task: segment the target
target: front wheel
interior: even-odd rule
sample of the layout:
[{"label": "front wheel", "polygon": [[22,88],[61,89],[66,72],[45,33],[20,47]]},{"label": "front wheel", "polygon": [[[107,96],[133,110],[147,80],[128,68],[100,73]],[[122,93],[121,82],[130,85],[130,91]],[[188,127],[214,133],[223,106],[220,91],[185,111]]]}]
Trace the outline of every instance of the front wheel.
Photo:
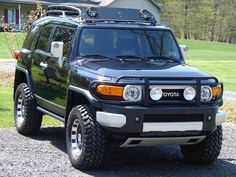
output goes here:
[{"label": "front wheel", "polygon": [[209,165],[213,163],[217,158],[219,156],[222,144],[223,135],[222,130],[222,126],[218,126],[216,130],[205,138],[203,141],[197,144],[193,145],[185,145],[181,146],[182,155],[183,154],[185,159],[190,162],[195,163],[202,165]]},{"label": "front wheel", "polygon": [[73,166],[77,169],[83,170],[87,170],[92,169],[98,167],[101,163],[104,155],[105,149],[105,133],[102,127],[96,122],[95,111],[93,107],[86,105],[80,105],[73,108],[70,113],[67,123],[66,136],[67,146],[67,150],[69,158]]}]

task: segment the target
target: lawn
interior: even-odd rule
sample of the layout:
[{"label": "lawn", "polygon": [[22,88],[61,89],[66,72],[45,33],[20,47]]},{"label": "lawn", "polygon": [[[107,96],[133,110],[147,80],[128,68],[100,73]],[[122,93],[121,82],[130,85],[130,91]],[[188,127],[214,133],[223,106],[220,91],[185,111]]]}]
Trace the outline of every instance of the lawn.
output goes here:
[{"label": "lawn", "polygon": [[13,51],[21,48],[25,37],[26,35],[26,33],[6,33],[0,32],[0,59],[8,59],[12,58],[12,55],[10,51]]},{"label": "lawn", "polygon": [[231,44],[212,42],[205,41],[187,40],[179,40],[180,45],[181,44],[186,45],[189,47],[188,57],[187,55],[186,63],[190,65],[194,66],[206,72],[211,74],[220,79],[220,80],[224,82],[225,90],[229,90],[236,91],[236,46],[235,44]]}]

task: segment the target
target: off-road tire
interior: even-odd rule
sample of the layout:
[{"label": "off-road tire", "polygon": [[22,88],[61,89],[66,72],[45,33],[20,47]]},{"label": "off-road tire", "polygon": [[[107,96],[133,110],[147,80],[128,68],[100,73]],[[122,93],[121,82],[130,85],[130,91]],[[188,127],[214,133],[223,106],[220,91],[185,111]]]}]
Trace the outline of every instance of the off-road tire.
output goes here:
[{"label": "off-road tire", "polygon": [[[78,105],[72,109],[69,115],[67,123],[66,132],[67,150],[69,158],[72,164],[76,169],[83,170],[88,170],[96,168],[101,164],[104,156],[105,150],[106,139],[105,132],[101,126],[97,123],[95,113],[96,113],[95,109],[91,106],[87,105]],[[78,121],[80,127],[81,137],[81,152],[79,156],[74,157],[72,151],[72,138],[71,138],[73,122],[76,122],[74,121]]]},{"label": "off-road tire", "polygon": [[[41,126],[42,120],[42,114],[36,109],[37,105],[36,101],[27,84],[23,83],[17,87],[17,88],[15,92],[14,107],[14,118],[15,126],[18,132],[23,135],[33,135],[39,132]],[[19,97],[21,97],[24,104],[24,114],[23,116],[24,118],[21,124],[17,124],[17,110],[19,109],[18,106],[18,101]]]},{"label": "off-road tire", "polygon": [[184,157],[189,162],[201,165],[209,165],[213,163],[217,158],[219,156],[222,145],[223,134],[222,130],[222,126],[218,126],[216,130],[212,133],[207,136],[203,141],[197,144],[193,145],[185,145],[181,146],[181,150]]}]

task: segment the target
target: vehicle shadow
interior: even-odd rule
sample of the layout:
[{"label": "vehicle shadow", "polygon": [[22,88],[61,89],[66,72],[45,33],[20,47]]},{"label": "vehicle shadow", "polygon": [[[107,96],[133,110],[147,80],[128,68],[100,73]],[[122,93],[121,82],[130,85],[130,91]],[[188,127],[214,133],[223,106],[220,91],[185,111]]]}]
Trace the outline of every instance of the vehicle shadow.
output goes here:
[{"label": "vehicle shadow", "polygon": [[[227,176],[236,176],[236,166],[233,162],[235,163],[236,159],[234,158],[230,158],[220,157],[213,165],[207,166],[194,165],[186,163],[183,159],[179,146],[171,145],[167,145],[163,146],[131,148],[124,148],[108,149],[103,163],[98,170],[87,171],[83,171],[83,173],[94,176],[182,176],[198,176],[210,177]],[[49,128],[42,128],[39,135],[30,137],[40,141],[49,141],[54,146],[65,153],[66,153],[65,133],[65,129],[62,127],[53,127]]]}]

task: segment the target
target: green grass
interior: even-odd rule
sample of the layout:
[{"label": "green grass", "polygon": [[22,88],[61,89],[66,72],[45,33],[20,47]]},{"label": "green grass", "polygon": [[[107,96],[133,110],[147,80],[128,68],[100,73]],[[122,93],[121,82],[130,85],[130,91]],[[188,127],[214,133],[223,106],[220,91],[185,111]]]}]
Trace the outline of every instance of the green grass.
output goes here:
[{"label": "green grass", "polygon": [[26,35],[26,33],[12,33],[0,32],[0,59],[8,59],[13,58],[12,53],[12,51],[16,50],[21,48],[25,37]]},{"label": "green grass", "polygon": [[[1,100],[0,105],[0,128],[5,128],[14,127],[14,123],[13,108],[14,103],[12,97],[13,99],[12,92],[13,94],[13,89],[5,86],[0,86],[0,96]],[[50,125],[54,126],[57,125],[62,125],[64,124],[48,116],[44,116],[43,121],[43,126]]]},{"label": "green grass", "polygon": [[188,57],[187,55],[186,63],[190,65],[194,66],[218,78],[222,81],[223,81],[225,88],[225,90],[229,90],[236,91],[236,45],[234,44],[221,43],[205,41],[187,40],[179,40],[180,45],[181,44],[186,45],[189,47]]},{"label": "green grass", "polygon": [[188,59],[191,60],[215,60],[213,61],[220,60],[236,60],[236,45],[234,44],[223,43],[206,41],[192,40],[186,40],[180,39],[179,42],[180,44],[187,45],[189,48]]}]

